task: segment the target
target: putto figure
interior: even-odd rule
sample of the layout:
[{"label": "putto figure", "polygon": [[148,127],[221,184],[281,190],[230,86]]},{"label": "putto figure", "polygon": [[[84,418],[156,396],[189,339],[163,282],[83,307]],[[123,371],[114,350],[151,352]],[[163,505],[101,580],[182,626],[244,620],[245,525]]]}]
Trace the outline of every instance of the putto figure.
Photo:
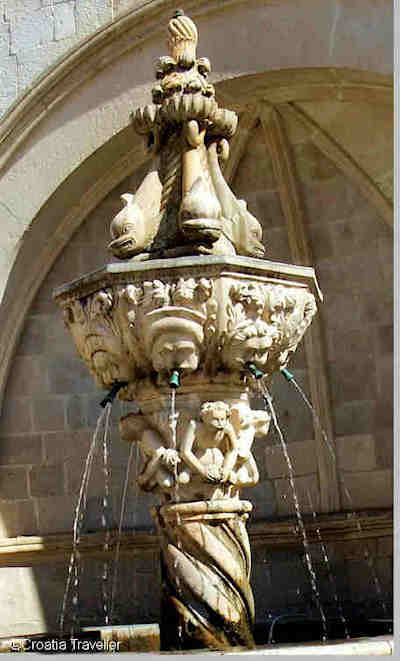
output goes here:
[{"label": "putto figure", "polygon": [[144,415],[131,413],[120,420],[120,434],[122,439],[132,442],[137,442],[140,449],[144,466],[137,478],[137,482],[144,491],[151,491],[155,489],[163,491],[168,491],[174,488],[176,483],[175,478],[177,467],[181,460],[178,453],[174,448],[166,447],[167,444],[158,430],[148,422]]},{"label": "putto figure", "polygon": [[[181,457],[194,474],[199,474],[203,480],[213,483],[224,483],[230,480],[231,472],[236,462],[238,447],[237,438],[229,418],[230,414],[230,406],[222,401],[203,403],[200,410],[200,422],[190,420],[180,446]],[[188,471],[182,471],[179,478],[182,483],[189,482],[191,476]]]},{"label": "putto figure", "polygon": [[266,410],[252,411],[246,402],[241,402],[232,406],[230,416],[233,428],[235,429],[237,441],[237,457],[231,477],[232,482],[238,487],[245,487],[254,486],[259,480],[259,474],[256,462],[251,451],[254,439],[262,437],[267,435],[270,421],[270,417]]}]

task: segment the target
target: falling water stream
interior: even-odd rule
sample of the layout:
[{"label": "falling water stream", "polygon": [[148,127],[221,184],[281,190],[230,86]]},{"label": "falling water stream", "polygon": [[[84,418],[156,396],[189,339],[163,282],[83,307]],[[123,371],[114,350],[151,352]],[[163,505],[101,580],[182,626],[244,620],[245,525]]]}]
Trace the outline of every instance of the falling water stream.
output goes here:
[{"label": "falling water stream", "polygon": [[[179,414],[176,410],[176,389],[171,387],[169,424],[171,431],[171,441],[172,449],[176,451],[177,449],[177,423]],[[174,463],[173,473],[174,483],[174,492],[173,490],[175,504],[180,502],[178,475],[178,467],[177,463]],[[179,595],[180,589],[179,572],[176,572],[176,584],[178,593]],[[182,625],[178,625],[178,637],[179,641],[182,641]],[[181,524],[179,512],[177,512],[176,519],[177,529],[178,531]],[[182,546],[179,534],[177,537],[177,546],[180,551]],[[177,557],[174,564],[174,569],[177,570],[178,560]]]},{"label": "falling water stream", "polygon": [[109,430],[109,422],[112,405],[107,404],[98,419],[96,427],[88,453],[81,481],[78,499],[75,510],[75,514],[73,526],[73,539],[72,550],[69,563],[67,578],[59,621],[60,634],[64,636],[65,630],[65,620],[69,596],[72,587],[72,619],[71,636],[75,633],[78,623],[79,589],[81,566],[81,558],[79,547],[82,527],[86,511],[87,503],[87,492],[94,459],[101,436],[102,429],[104,429],[103,438]]},{"label": "falling water stream", "polygon": [[289,455],[287,445],[277,419],[271,396],[265,384],[259,381],[262,396],[270,411],[274,426],[277,432],[285,459],[288,469],[289,479],[298,527],[301,535],[304,551],[304,555],[309,576],[313,595],[321,618],[323,633],[322,641],[326,642],[328,636],[326,616],[321,602],[316,573],[313,565],[310,547],[305,527],[295,486],[293,466]]},{"label": "falling water stream", "polygon": [[[350,636],[347,621],[344,615],[342,604],[339,598],[337,586],[332,570],[326,546],[321,534],[320,528],[317,523],[316,532],[319,544],[328,574],[328,578],[330,583],[333,597],[336,608],[339,615],[339,618],[343,626],[345,638],[349,640]],[[317,514],[313,505],[310,492],[308,490],[307,494],[314,521],[317,522]]]},{"label": "falling water stream", "polygon": [[[120,551],[123,523],[125,512],[128,489],[130,472],[133,455],[134,443],[131,443],[127,464],[123,489],[120,512],[118,531],[115,549],[113,571],[111,595],[110,618],[110,622],[113,623],[113,616],[114,612],[116,591],[118,575]],[[138,451],[138,447],[136,443],[136,448]]]},{"label": "falling water stream", "polygon": [[[176,389],[171,387],[170,400],[170,407],[169,424],[171,431],[172,450],[177,450],[177,418],[179,414],[176,413]],[[175,462],[174,467],[174,481],[175,497],[177,494],[178,489],[177,470],[177,465]]]},{"label": "falling water stream", "polygon": [[[312,415],[314,421],[320,432],[325,443],[329,450],[331,458],[336,468],[336,454],[332,443],[329,439],[327,434],[323,427],[320,419],[310,401],[303,390],[296,381],[292,374],[289,380],[300,395]],[[370,570],[372,579],[377,594],[378,600],[386,618],[388,615],[388,609],[384,597],[382,588],[377,574],[373,557],[370,553],[366,544],[363,552],[365,561]],[[348,501],[351,512],[351,515],[355,522],[356,527],[361,539],[362,537],[362,528],[361,523],[355,510],[353,501],[343,476],[338,469],[337,474],[344,493]]]},{"label": "falling water stream", "polygon": [[[104,485],[104,492],[102,502],[102,515],[101,519],[104,536],[103,550],[105,557],[103,564],[101,579],[101,584],[102,600],[104,619],[104,624],[108,625],[110,621],[109,612],[110,601],[109,592],[109,562],[108,555],[111,531],[110,528],[110,477],[109,454],[109,445],[110,435],[109,431],[110,425],[110,413],[106,418],[103,439],[103,463]],[[111,412],[111,405],[108,411]]]},{"label": "falling water stream", "polygon": [[[170,405],[169,425],[171,430],[171,442],[172,448],[176,453],[177,449],[177,422],[179,415],[176,410],[176,392],[175,388],[171,388]],[[174,488],[174,498],[176,503],[178,503],[180,497],[179,493],[178,470],[178,466],[175,461],[173,466]],[[178,520],[178,525],[180,522]],[[179,517],[179,513],[177,516]]]}]

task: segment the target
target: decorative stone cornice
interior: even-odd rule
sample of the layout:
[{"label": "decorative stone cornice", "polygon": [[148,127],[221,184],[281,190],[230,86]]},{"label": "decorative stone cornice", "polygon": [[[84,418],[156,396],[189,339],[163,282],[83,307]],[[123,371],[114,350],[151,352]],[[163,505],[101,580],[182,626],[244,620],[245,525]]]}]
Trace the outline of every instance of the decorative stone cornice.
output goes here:
[{"label": "decorative stone cornice", "polygon": [[109,387],[116,381],[130,383],[120,396],[129,399],[133,396],[148,398],[156,385],[150,379],[157,373],[157,386],[166,386],[172,369],[181,370],[186,387],[200,388],[204,378],[229,383],[232,379],[245,382],[245,363],[254,362],[269,375],[285,366],[316,312],[315,295],[319,294],[313,269],[235,256],[200,256],[124,264],[109,264],[103,269],[56,290],[55,299],[62,306],[64,318],[82,358],[100,386]]},{"label": "decorative stone cornice", "polygon": [[[343,542],[358,541],[362,544],[364,540],[393,536],[393,515],[392,510],[384,510],[377,513],[359,513],[356,517],[348,514],[323,515],[311,520],[306,518],[305,525],[309,544],[319,544],[318,529],[321,539],[326,542],[339,544]],[[25,536],[0,540],[0,566],[31,566],[53,562],[64,563],[69,557],[72,546],[72,534],[56,534],[45,536]],[[261,547],[267,550],[302,549],[302,538],[295,533],[296,521],[291,519],[279,521],[257,522],[249,525],[249,538],[253,548]],[[122,533],[120,551],[125,554],[133,554],[159,551],[159,540],[156,534],[147,532],[127,531]],[[114,530],[108,543],[108,551],[104,552],[104,533],[89,533],[81,535],[80,552],[84,557],[111,557],[115,549],[117,534]]]},{"label": "decorative stone cornice", "polygon": [[188,277],[202,276],[207,277],[217,277],[223,275],[233,277],[238,276],[239,271],[248,278],[256,280],[262,277],[268,282],[277,277],[282,283],[301,285],[309,288],[317,300],[322,300],[322,294],[318,285],[313,267],[276,262],[264,259],[260,260],[242,256],[196,256],[195,260],[191,257],[182,257],[177,260],[173,259],[153,260],[149,262],[109,263],[103,268],[76,279],[71,283],[59,287],[54,290],[54,298],[62,305],[75,298],[87,296],[102,288],[106,288],[114,284],[127,284],[136,280],[140,281],[146,272],[154,274],[156,278],[161,276],[171,278],[179,277],[183,268]]},{"label": "decorative stone cornice", "polygon": [[[322,541],[326,543],[340,543],[354,541],[364,542],[362,540],[393,536],[393,510],[384,510],[378,513],[352,513],[347,514],[337,513],[318,516],[312,519],[305,517],[305,527],[309,543],[317,546]],[[254,547],[258,546],[272,550],[302,548],[302,541],[301,536],[295,533],[296,522],[286,520],[281,522],[255,523],[249,528],[249,535],[251,542]]]}]

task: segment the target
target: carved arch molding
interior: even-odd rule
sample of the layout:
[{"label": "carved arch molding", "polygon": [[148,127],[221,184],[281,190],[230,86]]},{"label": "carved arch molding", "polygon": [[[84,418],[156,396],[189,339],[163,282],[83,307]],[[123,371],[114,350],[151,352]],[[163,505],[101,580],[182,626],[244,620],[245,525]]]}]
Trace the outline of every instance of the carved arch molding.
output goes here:
[{"label": "carved arch molding", "polygon": [[[392,224],[392,206],[390,182],[390,167],[376,171],[366,168],[355,151],[308,109],[314,104],[346,104],[363,108],[373,105],[384,109],[385,116],[389,116],[393,100],[392,80],[389,75],[329,66],[325,68],[293,68],[263,72],[232,78],[230,74],[218,72],[217,92],[222,104],[240,113],[239,127],[231,148],[231,155],[225,174],[228,180],[232,181],[254,130],[262,129],[265,150],[271,160],[287,231],[292,261],[301,264],[313,263],[306,219],[285,125],[290,122],[304,132],[316,148],[336,166],[358,189],[384,223]],[[0,311],[0,391],[3,396],[14,352],[29,308],[41,284],[55,261],[85,218],[125,178],[145,163],[147,157],[144,147],[126,125],[68,174],[41,207],[24,237],[9,277]],[[0,137],[0,164],[6,177],[15,163],[24,158],[24,151],[35,148],[35,131],[39,132],[53,106],[61,104],[64,97],[76,94],[76,88],[96,72],[93,62],[97,54],[97,72],[132,49],[132,38],[136,39],[135,46],[143,44],[140,29],[147,31],[147,39],[156,36],[164,14],[172,11],[168,2],[151,2],[151,12],[142,8],[129,13],[88,41],[84,48],[76,52],[74,62],[70,55],[37,85],[5,119]],[[306,343],[312,398],[327,430],[332,428],[328,385],[324,363],[324,344],[320,324],[316,321]],[[327,485],[322,494],[321,511],[330,511],[340,509],[337,479],[315,428],[320,482]],[[197,12],[188,1],[183,7],[195,17]],[[240,7],[242,2],[220,2],[220,5]],[[208,3],[207,11],[199,16],[215,11],[214,3]],[[386,68],[377,62],[376,70]],[[100,65],[99,53],[104,53]],[[319,63],[326,61],[320,56]]]}]

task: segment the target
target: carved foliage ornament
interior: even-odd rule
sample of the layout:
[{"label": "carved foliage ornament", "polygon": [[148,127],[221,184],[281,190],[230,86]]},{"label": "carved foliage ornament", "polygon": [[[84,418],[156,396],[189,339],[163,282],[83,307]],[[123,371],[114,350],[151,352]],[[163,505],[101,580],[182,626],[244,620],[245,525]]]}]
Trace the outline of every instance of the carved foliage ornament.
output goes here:
[{"label": "carved foliage ornament", "polygon": [[192,372],[211,364],[236,371],[243,371],[245,364],[250,361],[270,373],[286,365],[316,311],[315,297],[305,290],[269,284],[251,283],[236,283],[231,286],[226,310],[226,323],[220,313],[224,304],[215,293],[212,279],[179,278],[176,282],[146,281],[139,285],[128,285],[102,291],[67,305],[64,311],[66,323],[70,328],[82,357],[101,384],[108,386],[115,380],[130,380],[137,371],[152,369],[159,372],[181,369],[185,372]]},{"label": "carved foliage ornament", "polygon": [[107,387],[116,380],[129,381],[154,371],[165,376],[174,369],[180,369],[184,375],[195,372],[214,374],[219,370],[227,369],[237,373],[243,372],[247,362],[253,362],[268,375],[286,365],[315,314],[316,306],[314,296],[304,289],[272,284],[231,281],[227,303],[211,278],[180,278],[173,282],[157,279],[139,284],[118,285],[69,303],[64,309],[64,317],[70,329],[81,356],[100,385]]},{"label": "carved foliage ornament", "polygon": [[217,303],[213,295],[213,285],[210,279],[179,278],[176,282],[146,281],[139,285],[116,286],[67,303],[64,308],[64,319],[71,332],[80,354],[99,385],[107,388],[115,381],[131,381],[154,370],[161,373],[175,368],[184,369],[189,372],[196,370],[216,331],[216,315]]},{"label": "carved foliage ornament", "polygon": [[227,330],[223,335],[221,343],[223,364],[235,370],[242,369],[247,362],[252,362],[269,375],[286,365],[310,323],[317,309],[314,296],[306,290],[271,284],[247,283],[233,285],[230,290],[229,300],[226,306],[227,320]]}]

